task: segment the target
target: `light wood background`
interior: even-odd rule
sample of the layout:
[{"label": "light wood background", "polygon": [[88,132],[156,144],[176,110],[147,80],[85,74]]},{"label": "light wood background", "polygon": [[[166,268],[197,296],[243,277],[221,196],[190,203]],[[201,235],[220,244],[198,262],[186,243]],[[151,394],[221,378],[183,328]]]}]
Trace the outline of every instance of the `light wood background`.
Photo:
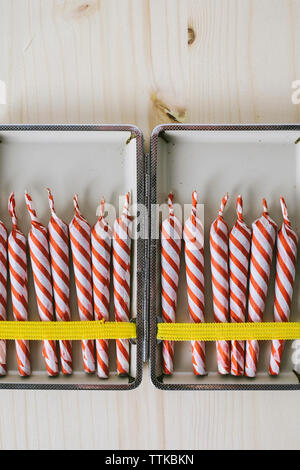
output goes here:
[{"label": "light wood background", "polygon": [[[0,105],[0,123],[135,123],[144,131],[147,146],[152,127],[161,122],[181,121],[206,123],[275,122],[300,122],[299,106],[291,103],[292,81],[300,78],[300,0],[24,0],[0,0],[0,79],[7,83],[7,106]],[[146,367],[143,384],[137,391],[125,393],[0,391],[0,447],[4,449],[58,449],[62,448],[145,449],[181,449],[300,448],[300,393],[284,392],[221,393],[159,392],[151,386]]]}]

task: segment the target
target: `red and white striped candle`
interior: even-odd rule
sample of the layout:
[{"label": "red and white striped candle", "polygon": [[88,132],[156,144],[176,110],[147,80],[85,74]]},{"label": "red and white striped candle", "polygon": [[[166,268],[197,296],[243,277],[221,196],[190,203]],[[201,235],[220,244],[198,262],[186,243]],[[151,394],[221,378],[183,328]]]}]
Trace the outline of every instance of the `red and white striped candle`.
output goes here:
[{"label": "red and white striped candle", "polygon": [[[49,204],[51,212],[51,218],[48,226],[50,254],[55,310],[57,321],[62,321],[69,322],[71,319],[70,304],[70,282],[69,259],[69,236],[68,225],[63,222],[56,214],[54,206],[54,199],[49,188],[48,191]],[[67,375],[72,374],[72,345],[71,341],[62,340],[59,341],[61,364],[62,374]]]},{"label": "red and white striped candle", "polygon": [[[8,251],[9,267],[11,290],[13,314],[16,321],[28,321],[28,282],[27,265],[26,242],[26,236],[19,230],[15,207],[15,196],[13,192],[9,199],[8,209],[12,220],[12,230],[8,238]],[[15,343],[19,374],[24,377],[29,376],[31,373],[29,341],[23,340],[16,340]]]},{"label": "red and white striped candle", "polygon": [[[104,214],[104,207],[105,201],[103,197],[100,207],[100,214],[98,220],[92,230],[92,262],[93,284],[93,292],[95,319],[99,321],[103,320],[108,322],[109,318],[110,296],[110,264],[111,258],[112,230],[107,221]],[[108,340],[102,339],[96,339],[97,366],[97,372],[99,377],[104,379],[109,377]]]},{"label": "red and white striped candle", "polygon": [[[91,227],[80,211],[78,203],[78,196],[74,195],[74,202],[75,214],[70,224],[69,228],[71,245],[73,260],[77,297],[79,316],[81,321],[93,321],[92,273],[91,260]],[[93,340],[81,340],[84,369],[86,373],[95,373],[95,349]]]},{"label": "red and white striped candle", "polygon": [[[283,217],[283,223],[278,233],[277,240],[277,249],[276,272],[275,290],[274,317],[274,322],[289,322],[291,306],[295,277],[298,241],[298,237],[296,233],[292,228],[289,218],[285,201],[282,196],[280,200]],[[272,340],[271,353],[269,369],[270,374],[275,376],[279,375],[282,356],[285,342],[281,340]]]},{"label": "red and white striped candle", "polygon": [[[263,198],[263,215],[252,224],[252,234],[251,247],[250,268],[249,295],[248,304],[248,322],[262,322],[266,301],[272,261],[274,244],[276,239],[277,225],[269,216],[266,200]],[[259,358],[259,342],[255,340],[246,341],[245,375],[248,377],[255,377]]]},{"label": "red and white striped candle", "polygon": [[[53,300],[53,294],[51,273],[50,260],[50,254],[47,228],[41,224],[34,209],[32,200],[29,194],[25,191],[25,200],[31,220],[31,228],[28,239],[36,296],[40,320],[45,322],[54,321]],[[43,354],[47,372],[49,376],[58,376],[58,364],[56,348],[56,341],[48,340],[43,340]]]},{"label": "red and white striped candle", "polygon": [[[192,211],[184,226],[183,234],[185,245],[185,259],[186,269],[187,291],[189,311],[191,319],[194,323],[201,323],[205,322],[204,313],[205,298],[204,291],[204,233],[203,226],[200,220],[197,216],[197,191],[192,192]],[[195,375],[202,376],[206,374],[205,342],[201,341],[191,341],[192,351],[193,370]]]},{"label": "red and white striped candle", "polygon": [[[0,321],[5,321],[7,317],[7,243],[8,239],[7,230],[5,226],[1,220],[0,223]],[[0,376],[5,376],[7,371],[6,362],[6,340],[0,340]]]},{"label": "red and white striped candle", "polygon": [[[169,217],[162,222],[161,233],[161,276],[162,298],[162,315],[164,322],[175,323],[175,318],[177,302],[177,297],[179,278],[182,229],[181,223],[175,215],[173,207],[173,195],[171,192],[168,197]],[[166,375],[172,375],[174,366],[174,341],[163,341],[162,349],[163,367],[163,373]]]},{"label": "red and white striped candle", "polygon": [[[127,193],[123,210],[121,216],[115,221],[113,235],[113,278],[114,296],[115,318],[117,322],[128,322],[130,318],[130,292],[131,270],[131,240],[132,218],[129,211],[130,199],[130,193]],[[124,376],[129,375],[130,367],[130,349],[129,340],[123,339],[116,340],[117,364],[117,370],[118,374]]]},{"label": "red and white striped candle", "polygon": [[[240,194],[237,199],[237,220],[234,226],[229,233],[229,259],[230,281],[230,317],[231,323],[241,323],[245,322],[246,312],[247,290],[251,239],[251,230],[244,221],[243,216],[243,202]],[[231,374],[235,376],[242,376],[244,373],[244,341],[231,341]]]},{"label": "red and white striped candle", "polygon": [[[211,226],[210,233],[211,270],[212,280],[213,304],[215,322],[222,323],[227,323],[229,318],[229,296],[228,249],[229,237],[227,224],[223,218],[223,212],[228,199],[227,193],[222,200],[218,216]],[[217,349],[217,354],[218,372],[222,375],[226,375],[230,373],[230,341],[219,340],[216,345]]]}]

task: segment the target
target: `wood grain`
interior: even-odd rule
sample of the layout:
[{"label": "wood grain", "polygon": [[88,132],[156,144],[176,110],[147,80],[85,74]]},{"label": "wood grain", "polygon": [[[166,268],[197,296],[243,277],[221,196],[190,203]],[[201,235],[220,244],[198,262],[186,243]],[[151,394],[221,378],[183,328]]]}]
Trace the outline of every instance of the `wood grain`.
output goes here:
[{"label": "wood grain", "polygon": [[[0,105],[0,122],[5,123],[134,123],[143,130],[148,147],[151,128],[162,122],[234,123],[239,122],[299,122],[299,107],[291,103],[291,82],[300,78],[300,2],[284,0],[77,0],[0,0],[0,79],[7,83],[7,106]],[[96,448],[113,449],[192,449],[299,448],[299,397],[297,393],[228,393],[174,393],[157,391],[150,385],[146,367],[144,381],[138,390],[128,393],[0,391],[0,448],[5,449],[92,449]]]}]

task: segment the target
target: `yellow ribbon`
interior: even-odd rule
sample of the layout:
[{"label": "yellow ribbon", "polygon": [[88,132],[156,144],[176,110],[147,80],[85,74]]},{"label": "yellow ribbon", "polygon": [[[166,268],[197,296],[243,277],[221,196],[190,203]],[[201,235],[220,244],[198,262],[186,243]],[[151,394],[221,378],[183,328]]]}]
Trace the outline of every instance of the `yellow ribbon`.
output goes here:
[{"label": "yellow ribbon", "polygon": [[62,340],[103,339],[129,339],[136,338],[136,324],[128,322],[104,322],[92,321],[82,322],[78,321],[70,322],[36,322],[30,321],[22,322],[0,321],[0,339],[7,340],[16,340],[20,339],[27,340]]},{"label": "yellow ribbon", "polygon": [[206,341],[229,340],[249,340],[253,339],[260,340],[271,340],[275,339],[282,340],[289,340],[300,339],[300,322],[281,323],[268,322],[264,323],[196,323],[159,323],[157,337],[159,340],[180,341],[189,341],[193,340]]}]

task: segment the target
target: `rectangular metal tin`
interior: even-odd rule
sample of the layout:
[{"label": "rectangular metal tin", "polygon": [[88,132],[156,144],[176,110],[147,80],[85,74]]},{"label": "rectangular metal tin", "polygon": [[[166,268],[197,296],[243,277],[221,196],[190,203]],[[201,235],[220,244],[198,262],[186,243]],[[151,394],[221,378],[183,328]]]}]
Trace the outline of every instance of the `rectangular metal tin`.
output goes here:
[{"label": "rectangular metal tin", "polygon": [[[64,156],[72,159],[73,155],[68,154],[73,150],[77,155],[74,162],[81,162],[81,158],[74,146],[82,144],[82,171],[87,170],[87,162],[92,162],[90,168],[98,167],[94,176],[99,182],[99,190],[97,190],[97,197],[102,197],[101,180],[101,161],[105,158],[105,164],[109,165],[110,157],[109,153],[110,138],[119,133],[124,133],[124,139],[114,147],[114,156],[108,176],[115,175],[111,181],[109,177],[105,182],[106,189],[111,184],[110,191],[115,199],[120,193],[120,189],[114,184],[115,180],[120,180],[121,167],[115,167],[119,154],[124,157],[126,145],[136,145],[136,168],[132,174],[136,174],[136,181],[134,185],[136,189],[136,198],[134,202],[144,204],[145,200],[144,188],[145,184],[145,165],[143,151],[143,139],[142,132],[136,127],[132,125],[5,125],[0,127],[0,138],[10,134],[20,136],[20,155],[22,151],[22,140],[27,132],[30,144],[30,136],[49,134],[52,143],[57,139],[67,140],[62,147],[52,147],[58,151],[62,150],[61,159],[58,163],[57,156],[53,156],[53,163],[58,164],[57,173],[64,171],[67,186],[68,170],[63,161]],[[91,381],[83,372],[82,362],[76,365],[80,379],[76,384],[76,375],[71,378],[60,375],[59,379],[47,377],[45,370],[41,365],[38,378],[23,379],[14,377],[14,380],[10,382],[10,375],[0,379],[0,389],[71,390],[132,390],[140,384],[142,379],[142,365],[143,337],[145,328],[143,315],[145,310],[145,285],[146,269],[145,254],[147,250],[147,240],[138,239],[136,245],[136,262],[135,267],[136,298],[135,303],[137,334],[135,349],[134,377],[130,380],[117,377],[110,381],[101,380],[95,377]],[[2,184],[2,191],[1,218],[7,208],[7,191],[18,190],[14,185],[18,180],[27,184],[19,170],[23,169],[14,164],[14,174],[9,174],[9,160],[5,160],[10,154],[9,142],[4,150],[3,141],[0,145],[0,178],[3,173],[3,162],[5,161],[5,174],[10,176]],[[33,186],[26,188],[34,193],[38,191],[45,198],[43,183],[47,176],[42,169],[40,179],[30,181]],[[97,133],[88,153],[85,153],[84,148],[85,136],[88,142],[91,133]],[[9,342],[8,356],[15,357],[14,342]],[[68,195],[68,220],[71,216],[72,203]],[[32,142],[32,154],[37,154],[37,146],[40,142]],[[43,222],[48,223],[45,204],[42,213]],[[41,151],[41,155],[36,155],[36,159],[42,159],[45,153],[49,153],[49,149],[42,147],[46,152]],[[101,135],[105,136],[104,155],[101,151]],[[26,212],[21,213],[17,203],[17,209],[21,220],[27,218]],[[127,174],[123,189],[124,193],[131,176]],[[79,171],[80,186],[85,177],[83,172]],[[76,345],[76,361],[81,361],[80,354]],[[83,182],[85,199],[91,188],[85,187]],[[4,220],[10,229],[10,219],[5,215]],[[65,201],[61,202],[57,196],[57,203],[59,207],[64,206]],[[89,214],[95,224],[95,212]],[[45,164],[45,173],[50,162],[48,160]],[[71,289],[71,293],[74,302],[75,291]],[[12,151],[14,159],[19,152]],[[38,198],[35,198],[36,204],[40,204]],[[31,157],[30,146],[27,151]],[[49,175],[53,170],[48,167]],[[25,158],[21,165],[27,163]],[[76,192],[76,182],[74,182],[74,189]],[[43,141],[40,145],[47,145]],[[59,189],[63,190],[61,183]],[[64,218],[64,212],[60,213]]]},{"label": "rectangular metal tin", "polygon": [[[235,172],[240,175],[241,169],[236,167],[240,161],[253,171],[251,160],[247,162],[246,158],[253,156],[256,164],[258,186],[253,188],[253,193],[250,198],[250,188],[247,188],[244,204],[249,207],[249,199],[256,203],[250,208],[251,216],[249,224],[254,220],[254,212],[258,217],[261,210],[257,200],[267,188],[268,193],[272,182],[268,181],[266,164],[270,166],[270,173],[273,168],[272,149],[266,146],[267,152],[263,152],[259,145],[264,141],[259,138],[267,134],[270,138],[270,145],[274,145],[275,192],[271,194],[272,205],[271,216],[273,212],[273,199],[279,200],[278,191],[281,187],[280,180],[284,181],[283,191],[287,191],[291,205],[291,218],[295,223],[296,215],[299,223],[299,189],[297,185],[299,152],[296,139],[300,136],[300,125],[227,125],[165,124],[154,128],[151,138],[151,204],[166,202],[167,191],[174,190],[175,200],[182,204],[190,202],[192,190],[198,189],[201,204],[202,189],[200,182],[204,182],[205,164],[205,156],[199,157],[199,164],[195,156],[207,151],[206,158],[215,161],[206,161],[209,167],[208,177],[216,176],[206,185],[206,192],[210,194],[209,203],[209,218],[211,222],[216,216],[220,199],[224,190],[233,192],[232,196],[236,195],[238,191],[243,193],[244,184],[240,189],[239,181],[235,181]],[[157,320],[161,316],[159,290],[160,242],[152,237],[150,250],[150,372],[152,383],[161,390],[299,390],[300,388],[296,375],[290,372],[290,383],[286,383],[289,379],[262,377],[258,381],[244,378],[242,380],[225,377],[214,377],[191,378],[191,383],[184,379],[179,380],[176,368],[176,348],[179,349],[178,360],[184,371],[185,377],[193,376],[191,364],[191,355],[188,351],[188,344],[175,343],[175,368],[172,380],[161,376],[161,350],[156,340]],[[299,299],[299,282],[296,282],[293,306],[293,321],[299,320],[299,309],[296,305]],[[185,296],[181,289],[179,304],[185,308],[185,313],[180,312],[179,321],[189,321]],[[164,178],[166,183],[160,195],[158,194],[159,180]],[[234,148],[235,143],[242,145],[239,160]],[[152,213],[151,226],[153,231],[157,225],[156,216]],[[182,358],[189,355],[190,365],[186,363],[182,366]],[[247,134],[249,138],[249,144],[254,143],[253,152],[247,148]],[[192,162],[195,166],[192,173],[185,169]],[[210,343],[208,352],[213,355],[214,344]],[[234,220],[234,210],[231,206],[229,217]],[[254,175],[249,175],[250,182],[256,181]],[[207,321],[213,321],[211,310]],[[162,146],[167,147],[162,158]],[[286,163],[289,174],[283,172]],[[276,208],[277,223],[279,223],[279,213]],[[226,143],[230,142],[231,147],[226,150]],[[159,159],[164,158],[164,169]],[[167,173],[167,177],[161,175],[162,171]],[[206,267],[209,258],[206,252]],[[288,175],[291,179],[290,186],[288,184]],[[227,176],[226,167],[231,174]],[[210,277],[206,275],[206,284]],[[294,157],[288,158],[295,151]],[[175,170],[172,164],[178,165]],[[288,136],[286,143],[284,134]],[[218,176],[218,160],[220,172]],[[191,151],[191,145],[196,146]],[[262,360],[267,363],[267,357]],[[232,149],[234,155],[229,154]],[[199,174],[199,183],[196,178]],[[241,178],[244,182],[248,179]]]}]

